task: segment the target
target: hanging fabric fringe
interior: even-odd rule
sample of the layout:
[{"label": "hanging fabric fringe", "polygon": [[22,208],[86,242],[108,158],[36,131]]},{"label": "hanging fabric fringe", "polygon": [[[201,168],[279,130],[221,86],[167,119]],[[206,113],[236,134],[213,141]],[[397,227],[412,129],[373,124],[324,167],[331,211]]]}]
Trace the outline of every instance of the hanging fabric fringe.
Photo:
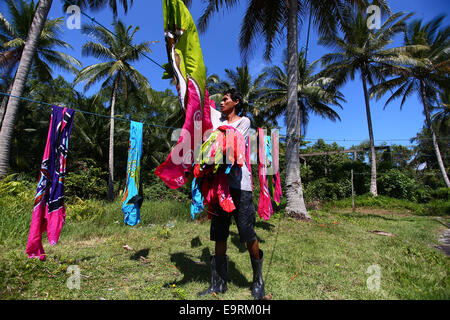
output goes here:
[{"label": "hanging fabric fringe", "polygon": [[70,109],[53,106],[46,146],[44,152],[43,160],[41,165],[39,181],[37,189],[26,251],[29,258],[38,258],[45,261],[45,254],[42,243],[42,233],[47,232],[48,241],[52,246],[58,242],[62,228],[65,222],[64,187],[66,168],[66,162],[68,150],[68,144],[74,117],[74,111]]},{"label": "hanging fabric fringe", "polygon": [[140,222],[140,209],[143,201],[142,190],[140,186],[141,182],[140,172],[143,136],[143,124],[135,121],[131,121],[130,128],[130,135],[128,155],[126,185],[123,193],[122,204],[122,210],[124,214],[124,222],[130,226],[134,226]]}]

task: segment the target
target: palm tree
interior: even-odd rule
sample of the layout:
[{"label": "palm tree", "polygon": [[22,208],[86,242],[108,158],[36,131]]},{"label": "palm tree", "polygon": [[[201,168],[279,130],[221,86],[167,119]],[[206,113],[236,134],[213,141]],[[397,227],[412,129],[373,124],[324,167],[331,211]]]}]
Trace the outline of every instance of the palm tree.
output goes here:
[{"label": "palm tree", "polygon": [[446,91],[450,86],[450,81],[448,76],[450,69],[450,26],[439,30],[445,16],[439,16],[428,23],[424,25],[421,20],[416,20],[410,23],[404,34],[404,44],[406,48],[406,55],[407,59],[386,66],[385,71],[388,75],[393,75],[392,79],[382,82],[371,88],[371,92],[376,94],[377,99],[380,99],[387,91],[394,92],[387,101],[385,106],[397,98],[402,98],[401,107],[409,96],[416,93],[422,102],[427,126],[431,133],[435,153],[442,175],[447,187],[450,187],[450,182],[442,158],[437,140],[437,135],[432,123],[431,114],[431,103],[438,100],[439,88]]},{"label": "palm tree", "polygon": [[208,73],[207,72],[206,83],[206,87],[208,91],[210,100],[213,100],[217,107],[220,103],[221,98],[222,99],[223,92],[225,92],[228,88],[229,84],[224,82],[225,81],[221,81],[219,75],[215,74],[208,75]]},{"label": "palm tree", "polygon": [[[300,137],[299,113],[297,93],[298,81],[298,70],[297,66],[298,58],[298,24],[299,16],[304,16],[307,11],[311,12],[313,23],[321,35],[326,35],[336,31],[336,26],[343,20],[342,9],[348,5],[367,8],[369,2],[365,0],[277,0],[268,1],[250,0],[242,24],[240,35],[240,46],[243,59],[247,59],[254,46],[254,40],[260,36],[264,37],[265,47],[264,57],[269,60],[273,51],[274,43],[279,42],[283,39],[287,40],[288,54],[288,98],[286,118],[287,129],[286,178],[286,191],[287,203],[286,210],[287,214],[298,219],[311,219],[307,212],[303,197],[303,193],[300,172],[300,161],[299,157]],[[240,0],[208,0],[206,9],[200,19],[198,25],[200,32],[205,31],[213,14],[223,7],[232,8],[238,4]],[[385,0],[377,0],[372,3],[381,5],[383,9],[388,10]],[[287,36],[283,33],[287,27]]]},{"label": "palm tree", "polygon": [[127,13],[130,5],[130,8],[133,4],[133,0],[60,0],[63,4],[63,9],[65,12],[67,8],[72,5],[78,5],[81,9],[88,8],[92,10],[99,10],[108,7],[112,10],[115,19],[118,14],[118,3],[122,5],[125,13]]},{"label": "palm tree", "polygon": [[[306,52],[301,51],[298,56],[298,102],[300,110],[300,117],[299,121],[301,126],[300,135],[305,135],[307,125],[309,121],[309,115],[313,113],[334,122],[341,119],[337,113],[328,105],[334,105],[342,109],[340,102],[345,102],[343,95],[332,86],[333,82],[332,78],[318,76],[314,71],[319,61],[309,64],[305,59]],[[287,60],[284,63],[284,70],[277,66],[267,67],[265,70],[269,77],[266,81],[265,85],[271,88],[264,94],[262,98],[269,101],[267,105],[270,114],[269,118],[276,118],[286,113],[287,98],[288,78],[285,72],[287,69]]]},{"label": "palm tree", "polygon": [[[0,12],[0,41],[3,45],[4,52],[1,53],[4,59],[0,59],[0,67],[11,71],[19,61],[23,51],[27,37],[28,31],[36,9],[34,1],[28,3],[22,0],[20,1],[6,0],[9,12],[12,18],[11,22]],[[54,66],[75,74],[79,71],[75,67],[81,67],[81,63],[73,57],[65,53],[54,50],[58,47],[67,48],[72,48],[69,44],[59,39],[60,33],[64,22],[62,17],[52,20],[46,20],[44,28],[38,41],[36,54],[33,58],[32,67],[42,82],[48,82],[52,77],[52,70],[50,66]],[[8,99],[6,95],[2,100],[0,111],[0,129]],[[6,92],[10,93],[12,89],[12,80]]]},{"label": "palm tree", "polygon": [[108,199],[112,200],[114,197],[114,122],[117,95],[120,91],[126,100],[129,90],[145,89],[150,86],[148,80],[129,63],[136,62],[140,57],[140,52],[151,52],[149,45],[152,43],[148,41],[137,44],[133,44],[133,37],[140,27],[137,27],[132,30],[132,26],[127,27],[119,20],[113,23],[115,36],[105,29],[101,27],[89,25],[82,26],[82,32],[93,36],[101,42],[94,42],[90,41],[83,46],[82,53],[85,56],[92,56],[104,61],[84,68],[76,78],[75,83],[86,81],[84,88],[85,91],[92,87],[95,83],[102,81],[101,89],[112,88],[110,104],[110,115],[109,166]]},{"label": "palm tree", "polygon": [[370,191],[373,196],[377,196],[377,180],[376,153],[375,149],[371,114],[369,93],[367,83],[374,84],[373,78],[379,79],[383,78],[381,70],[382,66],[392,61],[401,59],[404,48],[398,48],[386,49],[385,47],[392,42],[392,36],[404,29],[404,21],[410,17],[410,14],[398,13],[391,15],[384,23],[379,30],[371,30],[368,26],[365,17],[362,12],[353,13],[351,12],[346,12],[342,27],[343,27],[343,35],[342,37],[337,34],[332,34],[321,38],[320,43],[335,51],[322,57],[322,65],[327,68],[323,73],[332,76],[336,81],[336,85],[343,85],[350,77],[353,81],[356,73],[359,73],[361,78],[365,100],[365,105],[368,127],[371,152],[371,176]]},{"label": "palm tree", "polygon": [[[81,152],[77,152],[77,157],[82,158],[88,158],[92,159],[98,163],[105,163],[105,153],[106,149],[105,142],[109,137],[107,129],[104,124],[104,118],[96,116],[86,115],[80,111],[77,115],[77,121],[75,121],[73,129],[73,136],[78,138],[73,140],[72,147]],[[105,109],[102,103],[102,98],[97,95],[87,98],[80,96],[78,105],[85,106],[86,111],[93,112],[99,114],[105,114]]]},{"label": "palm tree", "polygon": [[436,101],[437,105],[433,108],[435,112],[431,117],[432,125],[435,129],[437,133],[442,136],[447,136],[450,131],[449,129],[450,125],[450,88],[443,88],[439,93],[440,99]]},{"label": "palm tree", "polygon": [[225,73],[228,81],[222,82],[222,86],[228,89],[233,87],[237,89],[242,95],[243,100],[242,103],[242,114],[246,116],[252,117],[254,115],[258,115],[260,111],[257,104],[255,104],[256,100],[260,97],[263,92],[262,84],[266,75],[265,73],[260,74],[253,80],[247,65],[242,67],[236,67],[235,70],[229,69],[225,69]]},{"label": "palm tree", "polygon": [[[37,50],[38,43],[49,11],[53,0],[40,0],[38,4],[29,30],[27,39],[23,49],[21,59],[13,83],[11,91],[11,95],[16,96],[21,96],[23,92],[30,69]],[[14,126],[14,124],[19,105],[19,99],[11,97],[8,101],[0,135],[0,179],[6,176],[8,167],[11,142]]]},{"label": "palm tree", "polygon": [[[24,90],[27,78],[35,55],[37,50],[38,43],[45,25],[46,20],[52,4],[53,0],[39,0],[28,34],[27,38],[13,83],[11,91],[11,95],[16,96],[21,96]],[[18,110],[19,102],[19,98],[11,98],[9,99],[0,134],[0,180],[7,175],[11,142],[16,116]],[[78,4],[83,8],[87,6],[91,6],[95,8],[110,6],[115,14],[117,14],[117,0],[80,0]],[[120,0],[126,11],[128,0]],[[68,0],[62,0],[66,5]]]}]

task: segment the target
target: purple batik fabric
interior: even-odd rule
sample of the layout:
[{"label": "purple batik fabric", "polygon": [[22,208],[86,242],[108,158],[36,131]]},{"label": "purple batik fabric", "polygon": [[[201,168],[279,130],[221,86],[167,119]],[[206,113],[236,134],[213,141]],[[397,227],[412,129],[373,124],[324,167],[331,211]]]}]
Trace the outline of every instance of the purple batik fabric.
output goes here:
[{"label": "purple batik fabric", "polygon": [[57,243],[63,226],[65,221],[64,188],[68,147],[68,143],[72,127],[74,115],[74,111],[70,109],[53,106],[46,146],[44,152],[43,160],[41,165],[39,181],[37,188],[26,252],[29,258],[38,258],[45,261],[45,253],[42,244],[42,233],[47,231],[47,237],[51,246]]}]

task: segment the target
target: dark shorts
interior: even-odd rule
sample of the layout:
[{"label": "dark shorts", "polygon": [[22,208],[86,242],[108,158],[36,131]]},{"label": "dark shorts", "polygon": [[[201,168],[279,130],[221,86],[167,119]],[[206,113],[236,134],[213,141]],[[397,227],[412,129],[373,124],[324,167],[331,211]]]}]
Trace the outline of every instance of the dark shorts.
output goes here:
[{"label": "dark shorts", "polygon": [[225,242],[227,241],[229,234],[229,229],[231,222],[231,217],[234,217],[240,237],[240,242],[244,243],[258,239],[254,229],[256,220],[255,209],[251,191],[247,191],[229,188],[231,195],[236,208],[233,212],[229,213],[224,211],[219,205],[216,206],[215,214],[212,215],[210,233],[210,240],[214,241]]}]

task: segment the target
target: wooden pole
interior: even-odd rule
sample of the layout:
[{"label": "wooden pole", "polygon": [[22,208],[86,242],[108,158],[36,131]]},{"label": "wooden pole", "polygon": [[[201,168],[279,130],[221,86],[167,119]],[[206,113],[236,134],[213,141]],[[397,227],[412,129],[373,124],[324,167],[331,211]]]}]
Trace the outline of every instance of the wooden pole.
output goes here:
[{"label": "wooden pole", "polygon": [[351,177],[352,193],[352,212],[355,212],[356,211],[355,198],[354,188],[354,184],[353,169],[351,171]]}]

